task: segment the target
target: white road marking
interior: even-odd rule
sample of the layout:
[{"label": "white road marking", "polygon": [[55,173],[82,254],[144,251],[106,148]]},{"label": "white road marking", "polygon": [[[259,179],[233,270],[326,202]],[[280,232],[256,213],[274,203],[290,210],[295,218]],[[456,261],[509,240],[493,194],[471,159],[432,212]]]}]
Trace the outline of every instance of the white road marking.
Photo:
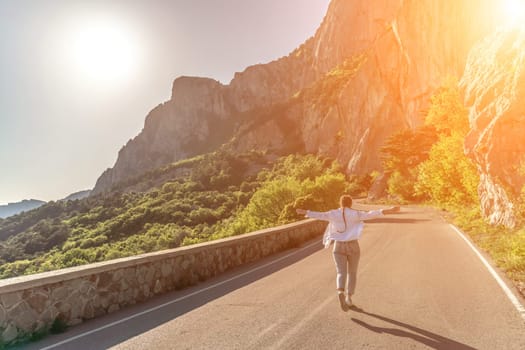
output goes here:
[{"label": "white road marking", "polygon": [[261,266],[252,269],[223,281],[214,284],[186,295],[135,314],[92,330],[85,332],[73,337],[64,340],[49,346],[45,347],[39,350],[47,350],[52,349],[70,342],[103,330],[128,321],[141,316],[178,302],[196,295],[232,281],[254,272],[265,268],[290,257],[300,252],[301,252],[321,243],[317,241],[306,246],[288,254]]},{"label": "white road marking", "polygon": [[519,300],[510,289],[494,269],[483,256],[479,251],[455,225],[449,224],[470,247],[475,253],[485,266],[502,289],[523,319],[525,320],[525,307],[521,304]]}]

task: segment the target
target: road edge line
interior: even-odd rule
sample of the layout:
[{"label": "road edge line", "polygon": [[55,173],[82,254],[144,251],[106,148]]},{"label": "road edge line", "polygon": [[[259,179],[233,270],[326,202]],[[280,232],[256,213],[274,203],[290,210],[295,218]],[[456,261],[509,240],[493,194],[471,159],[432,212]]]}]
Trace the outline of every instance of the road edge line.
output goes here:
[{"label": "road edge line", "polygon": [[491,265],[474,245],[466,236],[466,235],[453,224],[449,224],[452,229],[466,242],[485,266],[492,276],[496,281],[518,312],[525,322],[525,308],[516,296]]},{"label": "road edge line", "polygon": [[316,241],[289,253],[275,260],[273,260],[263,265],[259,266],[220,282],[211,285],[175,299],[126,317],[102,326],[63,340],[40,349],[41,350],[49,350],[68,343],[100,331],[117,325],[165,307],[180,301],[214,288],[232,281],[256,271],[260,270],[286,259],[304,250],[306,250],[316,245],[320,244],[320,241],[316,239]]}]

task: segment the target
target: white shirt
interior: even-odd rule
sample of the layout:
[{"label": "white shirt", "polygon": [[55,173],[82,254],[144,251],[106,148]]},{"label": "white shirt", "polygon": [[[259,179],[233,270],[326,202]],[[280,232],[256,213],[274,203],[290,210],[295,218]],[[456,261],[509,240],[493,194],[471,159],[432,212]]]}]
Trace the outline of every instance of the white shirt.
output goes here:
[{"label": "white shirt", "polygon": [[[347,208],[345,208],[345,218],[343,221],[343,213],[341,208],[323,212],[319,212],[307,210],[306,217],[327,221],[329,222],[323,238],[323,244],[327,247],[329,246],[332,240],[339,241],[348,241],[360,239],[364,225],[363,221],[383,216],[382,210],[376,210],[365,212]],[[346,228],[345,225],[345,221],[346,220]]]}]

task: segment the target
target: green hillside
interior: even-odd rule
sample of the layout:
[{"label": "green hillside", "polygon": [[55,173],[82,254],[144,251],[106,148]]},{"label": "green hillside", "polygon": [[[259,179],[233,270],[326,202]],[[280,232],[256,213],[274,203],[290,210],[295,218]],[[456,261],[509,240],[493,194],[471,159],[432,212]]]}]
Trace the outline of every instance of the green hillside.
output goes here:
[{"label": "green hillside", "polygon": [[[256,152],[236,156],[223,150],[212,153],[169,165],[122,184],[111,193],[73,201],[51,202],[35,210],[0,221],[0,276],[4,278],[68,267],[176,247],[246,232],[293,221],[298,219],[291,208],[298,203],[319,209],[327,209],[335,205],[339,194],[349,189],[350,183],[336,163],[309,155],[278,158]],[[369,185],[370,179],[366,178],[359,182],[354,181],[352,187],[355,193]],[[132,191],[142,187],[143,192]]]}]

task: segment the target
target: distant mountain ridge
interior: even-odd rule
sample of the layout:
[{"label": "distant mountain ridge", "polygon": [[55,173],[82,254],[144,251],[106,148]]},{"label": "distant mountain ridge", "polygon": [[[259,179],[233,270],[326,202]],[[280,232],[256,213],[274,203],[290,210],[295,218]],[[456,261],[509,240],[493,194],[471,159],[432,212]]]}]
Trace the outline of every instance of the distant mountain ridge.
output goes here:
[{"label": "distant mountain ridge", "polygon": [[6,204],[8,205],[0,205],[0,218],[6,218],[18,214],[22,212],[31,210],[37,208],[46,203],[45,201],[38,200],[32,199],[27,200],[23,200],[19,202],[11,203]]},{"label": "distant mountain ridge", "polygon": [[[23,212],[32,210],[37,208],[47,203],[48,202],[44,201],[33,199],[23,200],[19,202],[9,203],[5,205],[0,205],[0,218],[6,218]],[[84,190],[73,193],[62,199],[60,201],[76,200],[85,198],[89,196],[92,190]]]},{"label": "distant mountain ridge", "polygon": [[84,191],[79,191],[71,194],[66,197],[63,199],[61,199],[65,201],[70,200],[76,200],[85,198],[89,196],[91,192],[91,190],[82,190]]}]

